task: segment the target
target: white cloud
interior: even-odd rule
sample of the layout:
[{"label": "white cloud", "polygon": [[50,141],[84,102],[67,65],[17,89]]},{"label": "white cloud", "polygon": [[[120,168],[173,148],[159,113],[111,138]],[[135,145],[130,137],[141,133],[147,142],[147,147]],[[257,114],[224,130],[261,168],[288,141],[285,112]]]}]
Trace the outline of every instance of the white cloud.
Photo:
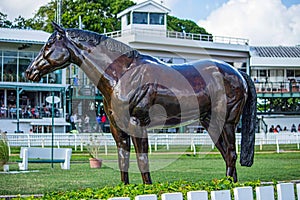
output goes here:
[{"label": "white cloud", "polygon": [[1,12],[8,15],[8,19],[11,21],[12,21],[20,15],[23,17],[25,17],[27,19],[33,17],[34,13],[38,10],[40,6],[45,5],[49,2],[51,1],[49,0],[1,0],[0,11]]},{"label": "white cloud", "polygon": [[198,24],[214,35],[249,38],[251,45],[295,45],[300,44],[300,4],[288,8],[283,5],[280,0],[230,0],[214,11],[204,20],[200,20]]}]

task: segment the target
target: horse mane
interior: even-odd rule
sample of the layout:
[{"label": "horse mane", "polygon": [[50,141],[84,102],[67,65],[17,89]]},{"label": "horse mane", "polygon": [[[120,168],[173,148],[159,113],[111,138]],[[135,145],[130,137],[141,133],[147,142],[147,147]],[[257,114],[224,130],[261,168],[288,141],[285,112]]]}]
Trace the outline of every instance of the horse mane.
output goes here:
[{"label": "horse mane", "polygon": [[68,35],[68,37],[74,41],[85,42],[92,43],[90,44],[96,45],[100,44],[101,40],[103,40],[107,38],[107,36],[100,34],[99,34],[95,32],[87,31],[79,29],[69,28],[71,29],[66,29],[66,31]]},{"label": "horse mane", "polygon": [[129,57],[135,57],[139,55],[138,51],[123,43],[106,36],[105,35],[90,31],[81,30],[81,29],[70,28],[66,30],[69,38],[73,41],[77,43],[78,42],[86,42],[96,46],[100,44],[102,44],[106,46],[110,51],[116,51],[121,53]]}]

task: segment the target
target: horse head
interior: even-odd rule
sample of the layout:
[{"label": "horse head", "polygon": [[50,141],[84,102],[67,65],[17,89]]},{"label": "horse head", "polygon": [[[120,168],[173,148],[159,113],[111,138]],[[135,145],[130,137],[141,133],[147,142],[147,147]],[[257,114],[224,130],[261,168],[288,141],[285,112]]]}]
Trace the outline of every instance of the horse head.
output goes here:
[{"label": "horse head", "polygon": [[31,63],[28,67],[26,71],[26,75],[27,79],[34,81],[40,81],[41,77],[56,70],[61,69],[65,67],[71,63],[71,54],[67,47],[68,43],[65,30],[57,24],[53,22],[53,25],[55,29],[54,33],[51,35],[46,43],[40,51],[38,55]]}]

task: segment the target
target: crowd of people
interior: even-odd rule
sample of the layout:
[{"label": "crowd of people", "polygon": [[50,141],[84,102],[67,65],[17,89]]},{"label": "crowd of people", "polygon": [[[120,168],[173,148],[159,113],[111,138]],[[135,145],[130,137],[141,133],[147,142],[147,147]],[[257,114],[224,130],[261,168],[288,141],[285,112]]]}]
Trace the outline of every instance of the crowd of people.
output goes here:
[{"label": "crowd of people", "polygon": [[[19,109],[19,118],[36,118],[36,119],[44,117],[50,117],[52,116],[52,112],[51,106],[46,106],[45,104],[41,106],[30,106],[32,105],[25,106],[21,106]],[[6,107],[3,103],[0,108],[0,116],[1,118],[5,118],[16,119],[18,110],[16,104],[11,104]],[[54,110],[54,114],[56,118],[59,114],[59,111],[56,107]]]},{"label": "crowd of people", "polygon": [[292,124],[291,129],[288,129],[286,126],[282,129],[280,125],[277,125],[275,128],[274,125],[271,126],[269,130],[269,133],[280,133],[282,131],[290,131],[291,133],[295,133],[300,132],[300,124],[298,125],[298,129],[295,124]]},{"label": "crowd of people", "polygon": [[95,132],[93,131],[100,132],[106,132],[108,131],[106,127],[106,125],[109,123],[105,114],[100,115],[100,114],[97,115],[96,120],[95,122],[91,122],[88,114],[86,114],[82,116],[80,116],[76,113],[74,113],[74,114],[70,116],[71,132]]}]

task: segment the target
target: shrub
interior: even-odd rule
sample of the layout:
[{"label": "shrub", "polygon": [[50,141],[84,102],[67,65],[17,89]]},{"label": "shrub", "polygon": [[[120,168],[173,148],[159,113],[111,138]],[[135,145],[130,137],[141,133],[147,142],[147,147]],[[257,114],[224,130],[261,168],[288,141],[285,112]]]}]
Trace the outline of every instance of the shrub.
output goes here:
[{"label": "shrub", "polygon": [[5,133],[1,133],[0,144],[0,165],[1,167],[6,164],[9,160],[9,146],[7,140],[6,134]]}]

